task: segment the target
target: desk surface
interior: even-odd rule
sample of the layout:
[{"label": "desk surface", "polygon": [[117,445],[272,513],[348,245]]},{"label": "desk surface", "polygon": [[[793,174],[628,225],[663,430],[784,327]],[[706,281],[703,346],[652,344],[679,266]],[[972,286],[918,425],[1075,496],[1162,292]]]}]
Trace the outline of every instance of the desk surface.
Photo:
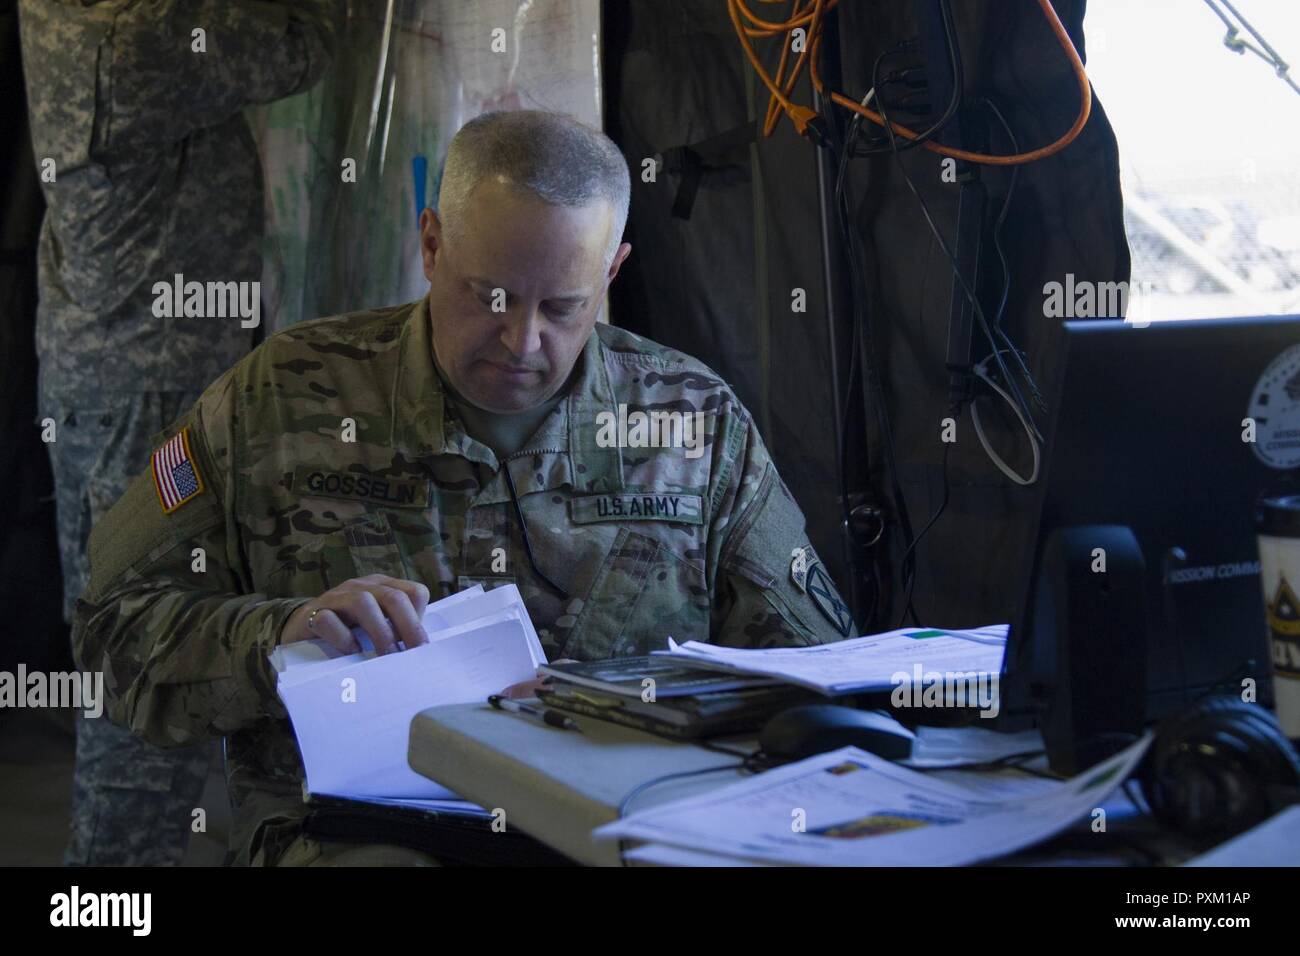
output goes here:
[{"label": "desk surface", "polygon": [[[533,718],[496,710],[485,703],[436,707],[421,712],[412,720],[408,758],[411,768],[485,807],[505,809],[506,826],[519,828],[579,862],[594,865],[621,865],[618,841],[593,841],[591,830],[617,818],[619,804],[638,784],[664,775],[700,769],[736,767],[737,757],[679,743],[607,722],[573,715],[581,731],[552,728]],[[637,810],[741,780],[739,769],[720,769],[716,772],[665,781],[638,794],[628,809]],[[751,750],[754,744],[719,742],[732,749]]]},{"label": "desk surface", "polygon": [[[485,807],[505,809],[507,827],[525,832],[584,865],[621,865],[619,841],[593,841],[591,830],[617,818],[620,802],[641,783],[673,773],[716,767],[718,772],[664,781],[638,794],[627,809],[631,812],[742,780],[738,758],[595,719],[572,714],[581,731],[552,728],[529,716],[499,711],[484,703],[435,707],[421,712],[412,720],[408,756],[411,768]],[[1086,821],[1050,841],[995,862],[1007,864],[1144,864],[1181,861],[1192,853],[1187,842],[1156,828],[1150,818],[1138,814],[1121,790],[1106,805],[1117,821],[1127,818],[1114,839],[1099,840]],[[718,741],[730,749],[750,751],[754,742]]]}]

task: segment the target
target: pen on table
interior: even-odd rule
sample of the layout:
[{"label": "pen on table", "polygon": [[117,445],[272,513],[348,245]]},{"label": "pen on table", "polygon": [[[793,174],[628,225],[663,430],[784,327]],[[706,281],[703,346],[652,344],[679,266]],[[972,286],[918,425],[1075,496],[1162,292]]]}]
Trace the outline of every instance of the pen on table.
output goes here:
[{"label": "pen on table", "polygon": [[539,718],[548,725],[562,729],[580,731],[579,725],[570,718],[555,710],[533,708],[500,695],[491,695],[488,699],[489,704],[497,709],[526,714]]}]

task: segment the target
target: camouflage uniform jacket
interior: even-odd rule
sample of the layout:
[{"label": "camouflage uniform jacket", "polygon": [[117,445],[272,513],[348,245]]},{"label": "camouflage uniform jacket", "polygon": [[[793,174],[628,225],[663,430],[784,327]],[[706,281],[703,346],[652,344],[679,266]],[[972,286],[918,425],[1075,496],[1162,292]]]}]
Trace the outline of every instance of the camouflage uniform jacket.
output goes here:
[{"label": "camouflage uniform jacket", "polygon": [[[40,235],[37,346],[43,376],[61,392],[198,391],[249,351],[254,333],[235,315],[159,316],[155,310],[157,282],[242,283],[261,280],[262,176],[255,142],[241,109],[248,104],[269,102],[308,88],[324,70],[345,9],[342,0],[102,0],[21,0],[20,26],[34,150],[48,207]],[[193,33],[202,28],[202,51]]]},{"label": "camouflage uniform jacket", "polygon": [[[717,374],[688,356],[613,327],[597,325],[581,354],[568,393],[519,452],[506,458],[539,569],[569,594],[564,599],[532,572],[502,469],[490,449],[467,436],[446,399],[432,360],[427,299],[417,303],[302,323],[273,336],[213,384],[189,412],[157,437],[160,445],[183,430],[202,489],[166,514],[151,472],[139,476],[90,537],[91,582],[77,612],[73,641],[84,667],[104,670],[109,717],[164,747],[225,735],[238,845],[252,835],[257,820],[301,814],[303,769],[267,657],[293,609],[349,578],[375,573],[423,581],[437,600],[473,580],[500,578],[517,582],[547,655],[587,660],[641,654],[666,646],[667,636],[752,648],[837,641],[853,629],[828,579],[815,602],[810,578],[791,572],[796,548],[814,569],[821,568],[806,538],[802,514],[775,470],[750,416]],[[607,447],[595,422],[624,403],[628,410],[667,409],[703,413],[703,453],[691,458],[683,448]]]}]

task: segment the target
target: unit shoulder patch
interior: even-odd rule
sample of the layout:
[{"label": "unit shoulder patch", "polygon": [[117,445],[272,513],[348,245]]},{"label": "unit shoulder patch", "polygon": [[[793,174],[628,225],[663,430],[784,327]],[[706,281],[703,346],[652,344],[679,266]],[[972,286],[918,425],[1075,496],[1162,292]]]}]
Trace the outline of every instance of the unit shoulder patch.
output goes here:
[{"label": "unit shoulder patch", "polygon": [[818,559],[808,566],[806,576],[806,591],[826,619],[846,638],[853,636],[854,624],[850,610],[839,597],[832,580]]}]

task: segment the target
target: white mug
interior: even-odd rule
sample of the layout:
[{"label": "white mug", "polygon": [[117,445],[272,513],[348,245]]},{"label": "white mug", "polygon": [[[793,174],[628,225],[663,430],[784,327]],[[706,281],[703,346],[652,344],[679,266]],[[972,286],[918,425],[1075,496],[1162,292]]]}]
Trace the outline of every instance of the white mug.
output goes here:
[{"label": "white mug", "polygon": [[1263,498],[1259,502],[1256,525],[1260,558],[1260,571],[1272,656],[1276,716],[1284,732],[1291,738],[1300,737],[1300,495]]}]

